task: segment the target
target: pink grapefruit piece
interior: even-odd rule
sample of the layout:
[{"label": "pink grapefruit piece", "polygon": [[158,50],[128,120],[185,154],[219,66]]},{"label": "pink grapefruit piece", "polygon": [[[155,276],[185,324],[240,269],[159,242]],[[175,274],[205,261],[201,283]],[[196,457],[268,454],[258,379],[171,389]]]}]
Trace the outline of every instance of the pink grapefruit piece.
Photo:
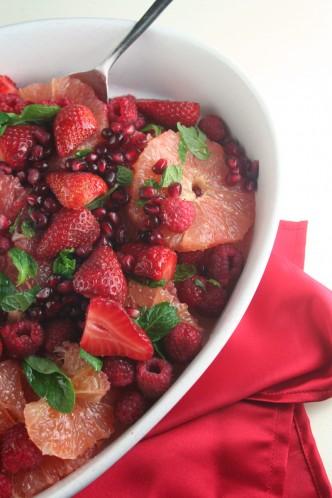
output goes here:
[{"label": "pink grapefruit piece", "polygon": [[19,364],[14,360],[6,360],[0,363],[0,394],[1,392],[0,401],[0,435],[14,425],[24,420],[23,412],[25,405],[25,400],[21,382],[21,372]]},{"label": "pink grapefruit piece", "polygon": [[[200,160],[188,151],[185,163],[181,163],[178,154],[180,135],[170,130],[151,140],[150,141],[133,166],[134,178],[130,188],[131,200],[128,207],[129,219],[133,222],[137,229],[143,229],[146,218],[142,207],[138,207],[139,191],[148,179],[153,179],[159,183],[161,177],[152,171],[153,165],[160,159],[165,159],[168,165],[176,165],[181,166],[183,170],[181,199],[192,201],[195,207],[196,217],[192,225],[183,233],[175,233],[162,226],[160,230],[168,246],[179,251],[203,250],[218,244],[239,242],[253,224],[255,215],[255,194],[244,190],[241,186],[227,186],[226,177],[229,171],[224,158],[224,150],[220,144],[207,140],[210,157],[205,160]],[[193,190],[196,186],[200,189],[201,194],[198,198]]]}]

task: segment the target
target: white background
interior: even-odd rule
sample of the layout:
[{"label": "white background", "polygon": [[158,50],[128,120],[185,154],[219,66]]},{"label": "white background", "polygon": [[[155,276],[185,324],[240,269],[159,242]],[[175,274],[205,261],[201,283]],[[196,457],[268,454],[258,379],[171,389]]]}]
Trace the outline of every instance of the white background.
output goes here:
[{"label": "white background", "polygon": [[[281,165],[284,176],[281,218],[294,221],[309,220],[305,268],[306,272],[327,287],[332,288],[332,238],[331,234],[332,208],[331,194],[332,186],[332,4],[330,0],[174,0],[155,23],[186,33],[211,45],[233,60],[250,78],[265,101],[274,122],[280,145]],[[137,20],[151,4],[151,0],[11,0],[0,0],[0,26],[29,20],[60,17],[104,17]],[[324,402],[306,405],[319,450],[329,477],[332,482],[332,399]]]}]

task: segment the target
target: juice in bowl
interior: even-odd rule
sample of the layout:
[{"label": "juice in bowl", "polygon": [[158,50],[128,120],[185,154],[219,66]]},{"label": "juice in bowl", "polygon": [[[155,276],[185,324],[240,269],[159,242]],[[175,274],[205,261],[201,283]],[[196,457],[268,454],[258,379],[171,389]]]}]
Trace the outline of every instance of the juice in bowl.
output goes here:
[{"label": "juice in bowl", "polygon": [[[35,462],[30,469],[11,467],[9,450],[1,456],[7,467],[2,479],[14,486],[12,496],[72,496],[112,465],[137,442],[172,408],[212,362],[234,331],[251,300],[266,265],[277,229],[278,171],[275,139],[268,115],[253,87],[235,66],[218,53],[181,35],[152,28],[112,67],[112,99],[106,108],[82,82],[66,78],[67,74],[96,66],[131,26],[127,22],[99,19],[69,19],[37,22],[1,28],[0,37],[4,50],[0,70],[17,84],[8,92],[16,97],[2,99],[9,107],[2,107],[2,159],[0,204],[3,216],[1,270],[2,277],[1,354],[2,381],[8,395],[0,404],[4,426],[2,430],[3,448],[18,440]],[[10,143],[28,141],[28,154],[15,158]],[[35,339],[34,347],[18,346],[14,339],[25,335]],[[65,429],[56,440],[56,427],[65,420]],[[15,126],[20,138],[6,140]],[[65,394],[61,396],[55,387],[59,378]],[[25,117],[26,122],[15,122],[12,113]],[[27,111],[41,113],[32,119]]]}]

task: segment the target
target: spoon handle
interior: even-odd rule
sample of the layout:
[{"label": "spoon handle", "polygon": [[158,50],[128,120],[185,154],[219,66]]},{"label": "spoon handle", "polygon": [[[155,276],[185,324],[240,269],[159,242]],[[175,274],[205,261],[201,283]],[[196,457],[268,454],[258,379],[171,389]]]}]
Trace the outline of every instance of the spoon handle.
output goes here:
[{"label": "spoon handle", "polygon": [[110,68],[113,64],[124,51],[145,31],[168,5],[173,0],[156,0],[141,18],[141,19],[137,21],[131,30],[112,52],[108,58],[104,61],[103,65]]}]

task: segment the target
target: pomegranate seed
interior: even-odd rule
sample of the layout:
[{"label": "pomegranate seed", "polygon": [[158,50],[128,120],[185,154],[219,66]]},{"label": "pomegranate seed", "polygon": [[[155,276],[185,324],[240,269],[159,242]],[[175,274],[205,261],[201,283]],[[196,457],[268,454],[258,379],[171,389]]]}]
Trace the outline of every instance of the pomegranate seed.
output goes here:
[{"label": "pomegranate seed", "polygon": [[124,140],[124,137],[122,133],[115,133],[111,135],[108,141],[108,146],[107,144],[108,152],[110,153],[115,150],[120,148]]},{"label": "pomegranate seed", "polygon": [[0,255],[5,255],[9,250],[11,246],[9,239],[5,238],[7,237],[0,236]]},{"label": "pomegranate seed", "polygon": [[59,313],[62,307],[62,303],[54,301],[47,301],[45,304],[45,311],[47,316],[50,317],[51,317]]},{"label": "pomegranate seed", "polygon": [[31,306],[27,311],[28,314],[31,319],[40,322],[38,321],[42,321],[45,317],[44,311],[42,307],[40,306]]},{"label": "pomegranate seed", "polygon": [[226,179],[226,183],[230,186],[234,186],[240,183],[241,181],[241,176],[238,174],[233,174],[231,173],[227,175]]},{"label": "pomegranate seed", "polygon": [[47,283],[49,287],[54,288],[62,281],[62,277],[58,275],[50,275],[47,280]]},{"label": "pomegranate seed", "polygon": [[132,272],[134,267],[134,257],[131,255],[126,255],[122,257],[120,261],[121,265],[123,271],[130,272]]},{"label": "pomegranate seed", "polygon": [[121,222],[121,219],[119,213],[112,211],[108,213],[107,212],[107,217],[112,226],[115,227],[119,226]]},{"label": "pomegranate seed", "polygon": [[147,139],[146,135],[142,132],[137,132],[133,137],[131,143],[140,150],[143,150],[146,146],[148,142]]},{"label": "pomegranate seed", "polygon": [[156,231],[152,231],[154,232],[150,232],[147,237],[147,242],[151,245],[162,245],[164,244],[164,240],[162,235],[158,232]]},{"label": "pomegranate seed", "polygon": [[30,206],[36,206],[41,204],[43,199],[42,197],[37,195],[37,194],[32,193],[27,196],[27,201]]},{"label": "pomegranate seed", "polygon": [[167,167],[167,160],[163,159],[159,159],[152,167],[153,172],[159,175],[163,174],[163,173]]},{"label": "pomegranate seed", "polygon": [[238,168],[239,164],[238,158],[232,155],[227,155],[225,161],[226,163],[229,168],[233,170],[237,168]]},{"label": "pomegranate seed", "polygon": [[19,171],[16,176],[17,176],[17,177],[22,184],[26,179],[26,173],[23,171]]},{"label": "pomegranate seed", "polygon": [[47,192],[49,192],[49,188],[47,184],[45,183],[40,182],[39,184],[34,187],[33,192],[37,194],[43,195]]},{"label": "pomegranate seed", "polygon": [[103,138],[108,139],[111,137],[112,133],[113,132],[109,129],[111,128],[104,128],[101,133],[101,134]]},{"label": "pomegranate seed", "polygon": [[161,223],[160,219],[156,216],[151,216],[146,220],[145,224],[146,228],[150,229],[154,230],[153,229],[157,228],[160,224]]},{"label": "pomegranate seed", "polygon": [[9,225],[9,223],[5,215],[4,214],[0,214],[0,232],[4,232],[8,229]]},{"label": "pomegranate seed", "polygon": [[93,246],[91,245],[87,245],[79,247],[76,250],[77,255],[81,258],[85,258],[89,256],[93,250]]},{"label": "pomegranate seed", "polygon": [[39,181],[41,177],[40,171],[39,170],[34,168],[30,168],[28,171],[27,180],[31,185],[36,185]]},{"label": "pomegranate seed", "polygon": [[140,315],[140,313],[139,309],[128,307],[126,309],[127,314],[133,319],[135,319],[139,317]]},{"label": "pomegranate seed", "polygon": [[144,200],[148,200],[151,199],[156,196],[157,192],[157,191],[154,187],[150,186],[144,186],[146,187],[141,187],[139,193],[140,198]]},{"label": "pomegranate seed", "polygon": [[125,157],[123,153],[119,151],[115,152],[113,152],[109,154],[109,156],[112,161],[118,165],[120,165],[124,163],[125,161]]},{"label": "pomegranate seed", "polygon": [[34,167],[39,169],[40,170],[44,171],[48,169],[49,167],[48,163],[44,161],[38,161],[34,163]]},{"label": "pomegranate seed", "polygon": [[84,160],[76,159],[74,160],[73,160],[71,164],[71,168],[73,172],[78,172],[83,171],[87,169],[87,165],[85,161]]},{"label": "pomegranate seed", "polygon": [[66,305],[71,304],[71,305],[78,304],[79,298],[79,296],[74,294],[75,295],[70,295],[66,297],[62,300],[62,304]]},{"label": "pomegranate seed", "polygon": [[148,243],[148,239],[152,232],[150,231],[152,230],[146,230],[142,231],[139,231],[137,234],[137,240],[141,242]]},{"label": "pomegranate seed", "polygon": [[182,191],[182,187],[181,183],[177,182],[173,182],[169,185],[168,190],[170,197],[178,197],[180,196]]},{"label": "pomegranate seed", "polygon": [[50,197],[46,197],[43,201],[42,203],[43,207],[46,211],[48,213],[52,214],[57,212],[60,208],[60,204],[54,199]]},{"label": "pomegranate seed", "polygon": [[160,207],[157,203],[156,205],[153,201],[155,200],[153,200],[148,202],[144,205],[143,209],[146,215],[156,215],[160,214]]},{"label": "pomegranate seed", "polygon": [[29,159],[33,161],[38,161],[43,158],[44,151],[42,146],[41,145],[37,145],[33,147],[32,148],[29,155]]},{"label": "pomegranate seed", "polygon": [[107,236],[105,235],[101,235],[98,240],[98,244],[104,246],[108,246],[110,242]]},{"label": "pomegranate seed", "polygon": [[97,209],[92,210],[92,213],[98,221],[103,220],[106,216],[107,212],[105,208],[101,207],[99,208],[95,208]]},{"label": "pomegranate seed", "polygon": [[115,235],[115,239],[117,243],[117,244],[121,245],[125,243],[127,240],[127,236],[125,228],[123,225],[120,225],[116,230]]},{"label": "pomegranate seed", "polygon": [[229,141],[231,142],[226,142],[224,145],[224,149],[229,153],[235,156],[239,157],[241,154],[241,152],[239,146],[233,142]]},{"label": "pomegranate seed", "polygon": [[92,152],[88,153],[85,157],[85,161],[86,160],[88,164],[92,164],[93,163],[98,159],[98,155]]},{"label": "pomegranate seed", "polygon": [[74,290],[73,286],[73,282],[70,280],[65,280],[63,281],[57,285],[57,291],[61,294],[68,294]]},{"label": "pomegranate seed", "polygon": [[45,130],[44,130],[40,128],[34,130],[33,133],[34,136],[40,144],[44,145],[48,145],[50,143],[51,139],[51,134]]},{"label": "pomegranate seed", "polygon": [[123,128],[122,124],[118,122],[113,122],[110,124],[110,128],[113,133],[117,133],[122,132]]},{"label": "pomegranate seed", "polygon": [[102,233],[108,237],[112,237],[114,232],[112,225],[108,222],[107,221],[103,221],[100,226]]},{"label": "pomegranate seed", "polygon": [[0,170],[4,171],[4,173],[9,174],[13,173],[12,172],[12,169],[4,162],[0,161]]},{"label": "pomegranate seed", "polygon": [[247,171],[246,175],[249,179],[253,180],[257,180],[259,172],[259,161],[256,160],[251,162]]},{"label": "pomegranate seed", "polygon": [[202,196],[202,191],[200,187],[198,186],[194,186],[193,185],[192,190],[195,194],[197,198],[198,197]]},{"label": "pomegranate seed", "polygon": [[99,158],[96,163],[97,169],[99,172],[100,173],[104,173],[106,171],[107,163],[106,159],[104,158]]},{"label": "pomegranate seed", "polygon": [[99,156],[106,156],[108,152],[106,145],[102,144],[99,144],[94,150],[95,154],[97,154]]},{"label": "pomegranate seed", "polygon": [[109,171],[103,178],[105,182],[109,188],[113,187],[116,181],[116,175],[115,171]]},{"label": "pomegranate seed", "polygon": [[39,211],[35,210],[29,214],[30,218],[35,225],[40,228],[43,228],[47,226],[48,222],[46,215]]},{"label": "pomegranate seed", "polygon": [[92,173],[98,173],[99,169],[97,164],[94,163],[89,166],[89,171]]},{"label": "pomegranate seed", "polygon": [[138,149],[133,146],[134,147],[130,147],[125,153],[125,158],[127,162],[134,162],[138,157],[140,153]]},{"label": "pomegranate seed", "polygon": [[257,189],[257,181],[255,180],[247,180],[244,185],[245,189],[248,191],[253,191]]},{"label": "pomegranate seed", "polygon": [[130,136],[134,135],[134,134],[136,130],[135,131],[135,126],[132,124],[130,124],[126,126],[123,129],[123,134],[126,135]]},{"label": "pomegranate seed", "polygon": [[46,287],[42,289],[36,294],[36,297],[37,301],[45,301],[49,299],[53,294],[53,289],[50,287]]},{"label": "pomegranate seed", "polygon": [[118,188],[112,195],[112,199],[115,203],[116,202],[122,206],[128,204],[128,203],[130,199],[128,193],[126,192],[122,189]]}]

